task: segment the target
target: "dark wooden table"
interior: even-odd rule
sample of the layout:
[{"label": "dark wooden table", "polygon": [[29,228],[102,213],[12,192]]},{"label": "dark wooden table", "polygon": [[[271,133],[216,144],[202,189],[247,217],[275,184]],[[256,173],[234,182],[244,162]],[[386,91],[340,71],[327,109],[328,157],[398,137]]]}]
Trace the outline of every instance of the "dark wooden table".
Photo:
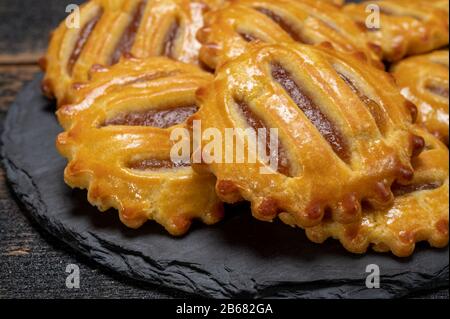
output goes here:
[{"label": "dark wooden table", "polygon": [[[176,291],[171,291],[150,285],[136,282],[116,275],[92,262],[47,233],[28,217],[27,213],[16,199],[5,179],[3,168],[0,168],[0,298],[155,298],[190,297]],[[46,48],[49,31],[66,15],[65,10],[67,4],[82,2],[78,0],[0,0],[0,133],[9,106],[13,101],[17,93],[27,81],[31,80],[39,69],[36,62]],[[67,289],[65,284],[67,275],[65,271],[68,264],[77,264],[80,268],[80,289]],[[410,297],[421,298],[448,298],[448,290],[432,291]]]}]

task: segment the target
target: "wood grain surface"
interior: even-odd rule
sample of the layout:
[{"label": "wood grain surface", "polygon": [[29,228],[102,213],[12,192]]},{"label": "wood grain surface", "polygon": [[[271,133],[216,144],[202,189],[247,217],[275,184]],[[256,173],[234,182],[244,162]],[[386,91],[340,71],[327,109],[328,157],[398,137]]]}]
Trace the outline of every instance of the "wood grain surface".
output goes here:
[{"label": "wood grain surface", "polygon": [[[16,199],[5,179],[4,169],[0,167],[0,298],[174,298],[191,297],[175,291],[167,290],[147,284],[138,283],[119,276],[90,261],[48,234],[29,218],[27,213]],[[3,122],[9,106],[25,83],[33,78],[34,74],[39,70],[35,60],[43,54],[46,47],[49,32],[66,16],[65,9],[68,3],[80,3],[80,0],[0,0],[0,134],[3,129]],[[67,274],[65,271],[68,264],[77,264],[80,268],[80,289],[68,289],[65,284]],[[448,290],[426,292],[413,298],[448,298]]]}]

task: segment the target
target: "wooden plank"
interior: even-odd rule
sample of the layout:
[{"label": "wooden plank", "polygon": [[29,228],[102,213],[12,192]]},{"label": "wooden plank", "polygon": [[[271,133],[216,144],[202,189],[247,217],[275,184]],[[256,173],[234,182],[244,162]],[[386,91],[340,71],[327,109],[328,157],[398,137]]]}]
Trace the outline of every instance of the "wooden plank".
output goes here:
[{"label": "wooden plank", "polygon": [[3,65],[0,65],[0,112],[5,113],[17,94],[25,83],[33,78],[34,74],[39,71],[39,67],[36,65],[11,65],[7,66]]},{"label": "wooden plank", "polygon": [[[142,298],[168,298],[173,297],[184,298],[185,294],[141,283],[121,277],[116,274],[101,267],[73,250],[56,238],[52,237],[40,228],[37,224],[27,217],[27,213],[18,206],[11,195],[9,199],[0,199],[0,299],[9,298]],[[80,289],[68,289],[65,284],[67,275],[66,268],[70,264],[77,264],[80,269]]]},{"label": "wooden plank", "polygon": [[80,4],[85,1],[80,0],[0,0],[0,64],[11,63],[30,63],[43,54],[47,46],[50,32],[67,16],[66,9],[67,5],[72,4]]},{"label": "wooden plank", "polygon": [[41,51],[43,52],[20,53],[16,54],[0,54],[0,65],[35,65],[37,64],[39,59],[43,56],[45,51]]}]

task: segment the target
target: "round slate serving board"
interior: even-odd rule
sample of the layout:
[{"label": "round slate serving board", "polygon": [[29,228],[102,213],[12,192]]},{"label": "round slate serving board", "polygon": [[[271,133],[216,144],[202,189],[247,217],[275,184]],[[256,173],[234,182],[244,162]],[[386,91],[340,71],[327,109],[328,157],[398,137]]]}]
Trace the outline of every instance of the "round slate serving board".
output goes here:
[{"label": "round slate serving board", "polygon": [[[246,205],[228,207],[225,221],[211,227],[196,224],[188,235],[182,238],[172,238],[157,224],[150,222],[138,230],[128,229],[120,223],[116,212],[101,213],[87,203],[85,191],[72,191],[63,181],[63,172],[66,162],[55,150],[55,137],[61,130],[54,116],[54,105],[41,96],[39,83],[43,75],[38,75],[18,96],[8,113],[3,136],[3,160],[9,181],[18,197],[42,227],[88,257],[109,268],[129,277],[207,297],[311,297],[356,298],[377,297],[386,298],[404,296],[411,292],[448,286],[448,273],[449,255],[448,248],[441,250],[429,248],[426,244],[420,245],[412,257],[405,259],[396,258],[389,254],[370,253],[360,256],[347,253],[336,241],[329,241],[323,245],[317,245],[308,241],[301,230],[291,228],[278,222],[272,224],[260,222],[253,219]],[[381,289],[366,289],[366,267],[371,264],[379,265],[381,272]]]}]

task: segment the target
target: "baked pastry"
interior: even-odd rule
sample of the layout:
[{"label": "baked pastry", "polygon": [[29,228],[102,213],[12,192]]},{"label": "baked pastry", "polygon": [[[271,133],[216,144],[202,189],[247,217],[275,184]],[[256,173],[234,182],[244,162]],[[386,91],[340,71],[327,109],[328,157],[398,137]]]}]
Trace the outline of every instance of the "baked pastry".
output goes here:
[{"label": "baked pastry", "polygon": [[449,228],[449,190],[448,167],[449,156],[448,149],[440,142],[428,133],[421,131],[420,135],[424,137],[426,142],[426,150],[412,162],[416,172],[413,184],[406,186],[396,186],[392,189],[396,195],[393,206],[384,210],[363,209],[363,217],[360,222],[345,225],[334,222],[329,219],[324,221],[318,226],[306,229],[307,238],[320,244],[330,237],[340,240],[344,247],[348,250],[355,253],[365,253],[371,244],[374,250],[381,252],[391,251],[399,257],[406,257],[413,253],[416,242],[427,241],[434,247],[444,247],[448,244]]},{"label": "baked pastry", "polygon": [[361,51],[378,67],[383,67],[380,61],[379,48],[368,41],[365,35],[350,18],[343,14],[339,8],[321,0],[234,0],[220,9],[209,12],[205,17],[205,26],[198,32],[197,36],[202,45],[200,56],[201,60],[210,67],[214,68],[243,53],[250,42],[258,40],[265,43],[272,43],[297,42],[309,44],[318,44],[324,42],[330,42],[336,49],[347,52]]},{"label": "baked pastry", "polygon": [[69,28],[64,22],[53,32],[47,54],[41,62],[46,74],[43,84],[43,90],[48,97],[56,97],[59,105],[72,102],[69,87],[75,82],[84,82],[88,80],[88,73],[91,67],[97,64],[108,66],[117,63],[123,54],[130,54],[139,58],[145,58],[151,56],[166,56],[187,63],[198,64],[198,52],[200,45],[195,38],[196,31],[203,25],[203,14],[209,8],[219,4],[222,0],[90,0],[80,8],[80,28]]},{"label": "baked pastry", "polygon": [[345,0],[319,0],[317,1],[322,1],[327,2],[334,5],[338,7],[341,7],[345,2]]},{"label": "baked pastry", "polygon": [[430,132],[448,145],[449,141],[449,51],[441,50],[425,55],[411,57],[404,60],[393,66],[391,70],[403,95],[417,106],[419,111],[418,122],[426,128]]},{"label": "baked pastry", "polygon": [[207,224],[212,224],[220,220],[223,214],[222,206],[215,193],[215,179],[213,175],[195,173],[191,167],[188,154],[186,159],[175,160],[170,154],[175,142],[171,140],[171,135],[175,128],[183,128],[187,117],[196,112],[195,91],[212,80],[212,76],[196,67],[172,61],[166,58],[158,57],[145,60],[128,59],[107,69],[96,69],[92,75],[92,81],[77,87],[77,103],[61,107],[56,114],[66,131],[57,137],[57,148],[69,161],[64,174],[66,183],[72,187],[87,189],[89,202],[103,211],[113,207],[118,210],[121,221],[126,225],[133,228],[139,227],[149,219],[154,220],[165,227],[170,234],[181,235],[187,231],[193,219],[200,219]]},{"label": "baked pastry", "polygon": [[[406,56],[411,55],[425,53],[449,44],[449,35],[448,0],[437,0],[433,1],[423,0],[387,0],[385,1],[368,1],[358,4],[349,4],[343,7],[344,12],[357,21],[362,30],[366,32],[371,41],[381,47],[383,52],[383,59],[390,62],[398,61]],[[369,17],[371,22],[371,13],[369,5],[377,5],[380,9],[379,28],[368,28],[366,22]]]},{"label": "baked pastry", "polygon": [[[332,213],[333,220],[346,224],[361,218],[361,201],[368,202],[375,207],[386,207],[392,203],[393,197],[390,187],[392,183],[408,184],[414,176],[410,162],[411,156],[419,154],[423,145],[423,139],[413,134],[411,130],[415,108],[401,96],[389,74],[370,66],[359,60],[360,56],[340,53],[327,47],[318,47],[296,44],[252,44],[246,53],[217,69],[215,81],[209,86],[198,91],[200,111],[188,121],[194,126],[196,120],[201,120],[203,139],[202,148],[196,147],[194,154],[194,169],[212,171],[218,179],[216,190],[221,200],[231,203],[244,199],[251,202],[253,215],[260,220],[270,221],[278,216],[287,223],[307,228],[319,224],[326,212]],[[226,136],[228,128],[234,128],[237,141],[246,145],[249,151],[241,155],[241,160],[232,152],[233,160],[217,160],[220,148],[210,148],[212,132],[210,128],[217,128],[220,134]],[[263,128],[267,130],[258,135],[267,141],[257,151],[277,155],[277,166],[270,165],[261,155],[254,161],[254,143],[245,130],[250,128],[254,131]],[[221,152],[230,156],[229,142]],[[268,151],[268,140],[278,140],[278,147],[274,142]],[[278,136],[269,133],[269,129],[278,129]]]},{"label": "baked pastry", "polygon": [[342,6],[345,2],[345,0],[324,0],[331,3],[337,6]]},{"label": "baked pastry", "polygon": [[441,9],[447,12],[448,14],[449,10],[449,1],[447,0],[431,0],[428,2],[431,2],[434,7]]}]

